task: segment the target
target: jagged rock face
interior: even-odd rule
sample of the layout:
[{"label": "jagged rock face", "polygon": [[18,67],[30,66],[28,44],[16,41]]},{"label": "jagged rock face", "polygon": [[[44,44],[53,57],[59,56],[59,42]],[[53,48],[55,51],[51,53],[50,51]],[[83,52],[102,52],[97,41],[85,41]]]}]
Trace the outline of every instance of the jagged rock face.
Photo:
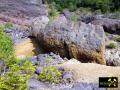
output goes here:
[{"label": "jagged rock face", "polygon": [[88,16],[80,17],[80,20],[86,23],[91,23],[95,25],[99,25],[103,26],[104,30],[109,33],[114,34],[119,34],[120,36],[120,20],[118,19],[119,20],[115,19],[112,19],[103,15],[97,15],[93,16]]},{"label": "jagged rock face", "polygon": [[[66,57],[75,58],[83,62],[95,62],[103,64],[105,64],[105,62],[103,56],[105,44],[104,43],[104,33],[103,28],[97,25],[87,24],[81,22],[75,23],[74,24],[67,21],[67,20],[62,14],[60,17],[53,21],[49,23],[46,22],[46,23],[43,22],[45,20],[41,19],[41,22],[39,18],[39,22],[37,21],[35,20],[34,24],[33,22],[33,31],[32,31],[34,36],[37,37],[37,38],[45,50],[49,52],[59,53],[62,57]],[[42,22],[44,23],[45,28],[38,27],[40,26]],[[35,34],[33,33],[37,31],[39,33]],[[36,24],[36,22],[37,22],[40,24]],[[39,26],[35,26],[38,25],[40,25]],[[36,28],[37,27],[39,28]]]}]

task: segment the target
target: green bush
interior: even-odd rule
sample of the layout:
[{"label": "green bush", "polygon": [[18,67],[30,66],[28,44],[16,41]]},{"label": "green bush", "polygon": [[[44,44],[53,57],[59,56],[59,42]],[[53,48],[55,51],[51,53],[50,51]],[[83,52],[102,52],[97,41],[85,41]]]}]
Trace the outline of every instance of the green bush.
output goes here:
[{"label": "green bush", "polygon": [[77,20],[77,15],[76,15],[73,13],[70,18],[71,21],[76,22]]},{"label": "green bush", "polygon": [[4,33],[4,29],[5,27],[8,28],[9,24],[7,27],[5,26],[0,25],[0,61],[1,59],[4,60],[7,67],[4,68],[6,68],[10,71],[6,72],[5,73],[2,77],[2,75],[0,75],[0,90],[27,90],[27,81],[30,77],[30,76],[34,74],[35,69],[33,65],[31,65],[33,64],[29,62],[27,58],[21,60],[17,59],[16,58],[14,55],[14,51],[12,42],[10,38]]},{"label": "green bush", "polygon": [[116,41],[120,42],[120,36],[116,38]]},{"label": "green bush", "polygon": [[13,27],[13,24],[10,22],[6,22],[5,27],[5,28],[9,28]]},{"label": "green bush", "polygon": [[28,61],[27,59],[22,59],[24,60],[18,60],[18,63],[14,64],[9,67],[9,72],[7,72],[4,76],[0,76],[0,90],[27,90],[27,80],[30,78],[31,74],[32,76],[35,70],[34,66],[29,62]]},{"label": "green bush", "polygon": [[107,48],[111,49],[115,49],[117,47],[116,43],[109,43],[111,44],[107,45]]},{"label": "green bush", "polygon": [[17,65],[19,65],[21,70],[22,70],[22,73],[32,75],[34,73],[35,69],[35,68],[32,63],[27,59],[29,58],[23,58],[25,59],[21,59],[17,61]]},{"label": "green bush", "polygon": [[82,0],[82,5],[86,7],[90,7],[95,10],[98,10],[99,9],[103,12],[110,11],[111,6],[110,8],[110,6],[112,2],[110,1],[112,0],[91,0],[93,1],[89,0]]},{"label": "green bush", "polygon": [[42,81],[47,81],[53,83],[59,83],[60,81],[61,76],[61,72],[56,69],[56,67],[52,66],[47,66],[49,67],[44,67],[39,76],[39,79]]},{"label": "green bush", "polygon": [[21,74],[20,71],[19,67],[20,69],[20,67],[16,65],[13,65],[10,69],[9,73],[8,71],[4,76],[1,76],[0,81],[0,90],[26,90],[27,86],[26,83],[29,77],[29,75],[25,74]]},{"label": "green bush", "polygon": [[102,14],[102,12],[99,8],[97,11],[96,9],[94,13],[95,15]]},{"label": "green bush", "polygon": [[12,42],[10,38],[10,37],[7,36],[4,32],[4,26],[0,25],[0,59],[5,60],[6,64],[9,64],[6,62],[10,62],[8,63],[11,64],[9,63],[14,64],[14,60],[13,62],[14,56],[14,51]]},{"label": "green bush", "polygon": [[76,12],[78,15],[92,15],[92,11],[91,8],[87,8],[81,7],[77,9]]},{"label": "green bush", "polygon": [[52,21],[55,17],[57,17],[59,13],[55,7],[55,3],[51,3],[49,6],[50,10],[49,11],[49,17]]},{"label": "green bush", "polygon": [[78,5],[79,0],[47,0],[48,4],[55,3],[55,6],[58,11],[62,11],[63,9],[67,8],[71,11],[74,11],[77,7],[77,3]]}]

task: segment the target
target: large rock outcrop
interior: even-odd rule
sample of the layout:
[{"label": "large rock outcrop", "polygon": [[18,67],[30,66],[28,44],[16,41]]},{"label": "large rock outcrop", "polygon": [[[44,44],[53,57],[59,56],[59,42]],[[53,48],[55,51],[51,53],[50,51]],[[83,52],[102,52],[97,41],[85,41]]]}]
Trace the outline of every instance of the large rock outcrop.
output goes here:
[{"label": "large rock outcrop", "polygon": [[75,58],[83,62],[95,62],[103,64],[105,64],[105,62],[103,56],[105,46],[104,41],[104,33],[103,28],[98,25],[87,24],[80,22],[74,23],[68,22],[66,18],[62,15],[60,17],[55,20],[54,19],[51,23],[47,18],[48,17],[39,17],[37,21],[37,19],[34,20],[32,25],[33,29],[32,32],[34,36],[38,39],[41,45],[46,51],[51,52],[58,53],[63,57]]}]

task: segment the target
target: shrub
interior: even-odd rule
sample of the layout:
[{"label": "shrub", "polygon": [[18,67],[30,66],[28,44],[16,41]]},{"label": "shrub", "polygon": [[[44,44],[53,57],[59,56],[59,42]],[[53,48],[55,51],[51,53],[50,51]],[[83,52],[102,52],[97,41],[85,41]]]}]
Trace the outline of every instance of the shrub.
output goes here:
[{"label": "shrub", "polygon": [[27,60],[29,59],[27,58],[23,58],[25,59],[21,59],[17,61],[17,63],[20,67],[20,68],[22,71],[22,73],[31,75],[34,74],[35,68],[31,62]]},{"label": "shrub", "polygon": [[109,43],[111,44],[107,45],[107,48],[112,49],[114,49],[118,46],[114,43]]},{"label": "shrub", "polygon": [[19,67],[20,68],[18,65],[12,65],[12,67],[10,67],[10,71],[8,72],[3,76],[1,76],[0,81],[0,90],[26,90],[27,87],[25,86],[27,86],[26,83],[29,77],[29,75],[25,74],[21,74],[20,71]]},{"label": "shrub", "polygon": [[49,18],[52,19],[53,19],[58,16],[59,13],[55,7],[55,3],[53,3],[49,5],[50,9],[49,14]]},{"label": "shrub", "polygon": [[61,72],[60,72],[55,68],[57,67],[51,66],[47,66],[49,67],[44,67],[39,76],[39,79],[42,81],[48,81],[52,83],[59,83],[60,81],[61,76]]},{"label": "shrub", "polygon": [[[4,26],[0,25],[0,59],[2,59],[5,60],[6,64],[9,64],[7,62],[9,62],[9,63],[11,62],[11,64],[15,64],[13,62],[14,62],[13,59],[14,59],[14,49],[13,49],[13,45],[11,40],[10,37],[7,36],[7,35],[4,33]],[[11,60],[11,61],[10,61]]]},{"label": "shrub", "polygon": [[0,77],[0,90],[27,90],[27,81],[34,72],[35,69],[31,63],[26,60],[28,59],[24,59],[22,60],[18,60],[18,63],[14,64],[9,67],[9,72],[8,72],[3,76]]},{"label": "shrub", "polygon": [[120,17],[120,11],[116,11],[110,15],[109,13],[106,13],[106,16],[108,16],[113,19],[119,19]]},{"label": "shrub", "polygon": [[120,36],[116,38],[116,41],[120,42]]},{"label": "shrub", "polygon": [[10,22],[6,22],[5,27],[5,28],[9,28],[13,27],[13,24]]},{"label": "shrub", "polygon": [[97,11],[96,9],[94,13],[95,15],[102,14],[101,10],[99,9]]},{"label": "shrub", "polygon": [[76,15],[73,13],[70,18],[71,21],[76,22],[77,20],[77,15]]},{"label": "shrub", "polygon": [[4,60],[8,70],[3,76],[0,76],[0,90],[27,90],[27,84],[26,86],[27,81],[34,72],[35,70],[34,66],[27,60],[27,58],[21,60],[17,59],[16,58],[14,55],[14,51],[12,42],[10,38],[4,33],[4,30],[5,26],[0,25],[0,59]]},{"label": "shrub", "polygon": [[58,11],[62,11],[63,9],[67,8],[71,11],[74,11],[77,7],[77,3],[78,5],[79,0],[47,0],[48,4],[55,3],[55,6]]}]

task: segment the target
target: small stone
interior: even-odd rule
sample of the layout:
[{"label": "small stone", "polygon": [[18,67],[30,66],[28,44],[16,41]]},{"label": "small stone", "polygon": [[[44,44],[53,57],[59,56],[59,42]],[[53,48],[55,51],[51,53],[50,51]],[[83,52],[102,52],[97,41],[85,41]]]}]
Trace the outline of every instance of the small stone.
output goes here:
[{"label": "small stone", "polygon": [[65,68],[61,67],[56,68],[60,71],[64,71],[64,69]]},{"label": "small stone", "polygon": [[42,70],[42,68],[38,67],[36,67],[35,73],[39,75]]},{"label": "small stone", "polygon": [[71,72],[64,72],[62,76],[63,80],[65,83],[69,83],[73,81],[73,76]]},{"label": "small stone", "polygon": [[33,63],[31,64],[37,65],[38,64],[37,57],[38,56],[34,56],[29,60]]}]

